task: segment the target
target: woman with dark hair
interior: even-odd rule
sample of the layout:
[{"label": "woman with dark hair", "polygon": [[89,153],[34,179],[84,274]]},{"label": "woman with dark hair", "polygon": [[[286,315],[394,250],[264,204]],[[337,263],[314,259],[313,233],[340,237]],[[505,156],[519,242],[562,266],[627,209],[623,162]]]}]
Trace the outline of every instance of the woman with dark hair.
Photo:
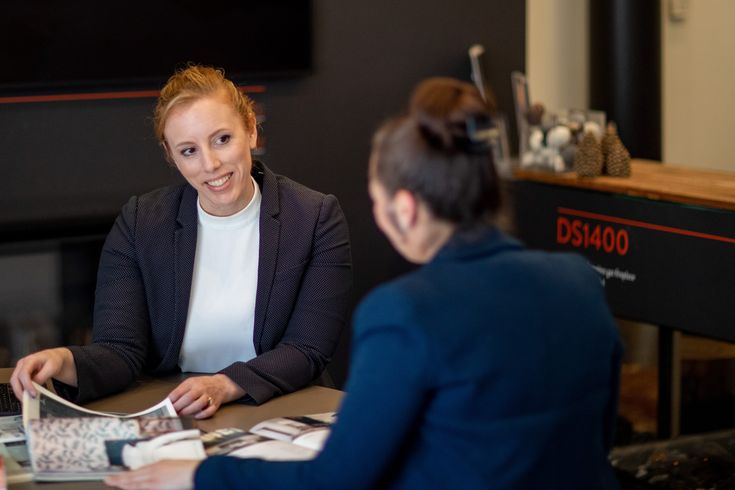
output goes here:
[{"label": "woman with dark hair", "polygon": [[620,352],[619,338],[596,272],[578,255],[529,251],[491,224],[500,206],[500,195],[486,132],[489,122],[487,108],[473,85],[439,77],[425,81],[415,90],[408,114],[386,123],[374,136],[369,171],[374,219],[396,249],[407,259],[424,266],[376,289],[363,300],[354,317],[354,343],[350,376],[338,421],[321,454],[311,462],[272,462],[213,456],[203,462],[160,462],[133,472],[112,477],[106,482],[128,489],[194,485],[198,488],[397,488],[604,489],[618,486],[607,461],[616,409]]}]

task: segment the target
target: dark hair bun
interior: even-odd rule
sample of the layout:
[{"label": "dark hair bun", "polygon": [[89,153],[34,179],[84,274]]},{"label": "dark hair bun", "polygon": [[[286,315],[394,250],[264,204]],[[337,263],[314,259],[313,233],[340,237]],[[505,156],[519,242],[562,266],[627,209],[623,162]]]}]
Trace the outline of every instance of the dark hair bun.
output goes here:
[{"label": "dark hair bun", "polygon": [[414,92],[409,105],[409,117],[414,119],[421,135],[432,148],[449,153],[480,153],[489,151],[488,139],[484,136],[490,125],[490,109],[484,102],[478,90],[471,84],[454,79],[437,77],[428,79],[418,85]]},{"label": "dark hair bun", "polygon": [[410,100],[408,113],[385,123],[374,135],[370,175],[379,181],[390,196],[401,189],[408,190],[425,203],[435,217],[453,223],[462,228],[471,228],[485,225],[491,221],[501,204],[498,179],[493,163],[493,153],[489,151],[490,123],[490,111],[477,89],[469,83],[447,78],[431,78],[417,86]]}]

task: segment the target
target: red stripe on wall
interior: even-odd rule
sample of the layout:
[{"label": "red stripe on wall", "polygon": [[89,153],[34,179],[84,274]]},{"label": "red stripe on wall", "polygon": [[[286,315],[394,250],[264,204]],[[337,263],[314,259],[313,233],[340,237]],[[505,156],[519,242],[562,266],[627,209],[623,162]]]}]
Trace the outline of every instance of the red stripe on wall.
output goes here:
[{"label": "red stripe on wall", "polygon": [[654,224],[641,221],[578,210],[562,207],[557,208],[558,213],[563,214],[591,219],[647,229],[669,233],[695,237],[735,244],[735,238],[726,237],[712,234],[704,233],[678,228]]},{"label": "red stripe on wall", "polygon": [[[39,95],[17,96],[0,97],[0,104],[30,103],[43,102],[79,101],[100,100],[124,99],[143,98],[155,98],[161,93],[157,90],[141,90],[139,91],[99,92],[85,93],[61,94]],[[238,86],[243,93],[263,93],[267,90],[264,85]]]}]

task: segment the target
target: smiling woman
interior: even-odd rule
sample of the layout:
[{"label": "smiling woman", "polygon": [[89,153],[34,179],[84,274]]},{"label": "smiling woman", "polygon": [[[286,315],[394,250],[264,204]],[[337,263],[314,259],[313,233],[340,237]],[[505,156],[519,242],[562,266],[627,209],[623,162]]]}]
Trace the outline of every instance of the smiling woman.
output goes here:
[{"label": "smiling woman", "polygon": [[346,318],[352,279],[349,240],[346,222],[335,196],[318,193],[269,170],[264,164],[251,160],[257,136],[252,101],[240,92],[221,70],[195,65],[174,74],[161,92],[154,116],[156,134],[168,159],[181,173],[188,184],[163,188],[131,199],[124,207],[106,241],[100,261],[96,294],[92,345],[65,347],[38,352],[19,360],[11,381],[17,396],[32,388],[31,380],[42,383],[53,377],[60,393],[81,402],[110,394],[126,388],[143,371],[160,375],[180,371],[206,374],[188,378],[169,395],[179,414],[204,418],[213,415],[222,404],[237,400],[260,402],[305,386],[318,378],[331,358]]},{"label": "smiling woman", "polygon": [[216,94],[187,103],[181,103],[168,113],[164,131],[165,138],[163,143],[171,159],[189,184],[197,190],[201,206],[207,213],[217,216],[229,216],[243,209],[250,201],[254,192],[254,182],[251,176],[252,161],[250,151],[256,147],[257,135],[254,123],[249,131],[232,106],[222,94]]}]

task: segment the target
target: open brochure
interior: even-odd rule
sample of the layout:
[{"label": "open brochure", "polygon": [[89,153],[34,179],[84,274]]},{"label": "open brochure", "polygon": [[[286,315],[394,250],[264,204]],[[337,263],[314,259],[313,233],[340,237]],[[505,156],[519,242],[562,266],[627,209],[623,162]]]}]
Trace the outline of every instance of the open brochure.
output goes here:
[{"label": "open brochure", "polygon": [[72,418],[46,418],[32,419],[27,428],[27,443],[35,481],[59,481],[100,479],[112,473],[124,470],[122,455],[125,446],[163,435],[185,430],[185,419],[170,417],[149,417],[127,418],[101,417],[76,417]]},{"label": "open brochure", "polygon": [[202,439],[207,455],[226,455],[244,458],[255,458],[278,461],[314,459],[322,448],[330,432],[330,427],[336,420],[336,414],[332,412],[300,416],[293,416],[270,419],[256,425],[248,431],[232,428],[216,430],[203,435]]},{"label": "open brochure", "polygon": [[121,458],[121,450],[127,442],[145,440],[169,433],[187,429],[187,421],[178,418],[172,403],[166,399],[154,406],[140,412],[125,415],[89,410],[69,402],[39,385],[35,384],[37,395],[34,399],[25,391],[23,398],[23,414],[22,418],[28,452],[35,481],[56,481],[100,479],[111,473],[124,470]]},{"label": "open brochure", "polygon": [[154,406],[139,412],[131,414],[122,414],[97,411],[86,409],[60,397],[42,386],[34,383],[38,395],[33,399],[26,390],[23,394],[23,427],[27,427],[30,420],[39,418],[60,417],[95,417],[99,416],[121,418],[156,417],[174,417],[178,416],[168,397]]}]

